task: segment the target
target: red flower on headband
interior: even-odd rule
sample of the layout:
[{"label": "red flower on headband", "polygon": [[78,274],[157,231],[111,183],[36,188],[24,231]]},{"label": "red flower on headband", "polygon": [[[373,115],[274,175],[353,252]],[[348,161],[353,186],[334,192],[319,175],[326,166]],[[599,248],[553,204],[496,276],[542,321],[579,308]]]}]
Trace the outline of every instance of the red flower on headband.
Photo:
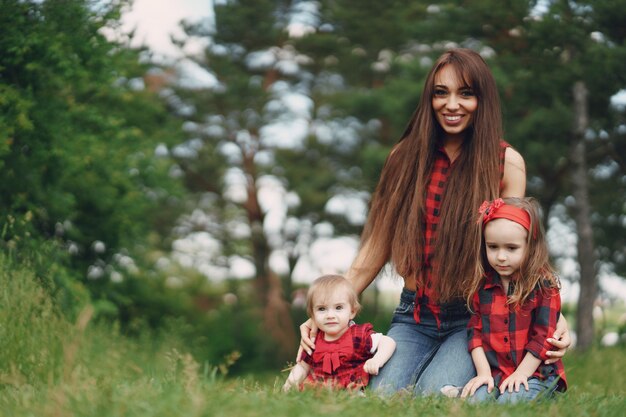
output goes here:
[{"label": "red flower on headband", "polygon": [[502,198],[498,198],[490,202],[485,200],[481,205],[479,209],[479,213],[482,217],[478,222],[486,223],[492,219],[497,210],[505,204]]}]

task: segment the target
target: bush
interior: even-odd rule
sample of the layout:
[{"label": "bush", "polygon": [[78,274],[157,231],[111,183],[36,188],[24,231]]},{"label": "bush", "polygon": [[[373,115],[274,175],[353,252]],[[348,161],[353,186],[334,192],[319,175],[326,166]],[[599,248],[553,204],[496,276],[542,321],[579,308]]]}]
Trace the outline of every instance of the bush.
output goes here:
[{"label": "bush", "polygon": [[30,384],[37,384],[51,377],[55,380],[58,376],[63,356],[62,336],[70,334],[71,327],[42,285],[33,270],[22,267],[0,254],[0,326],[0,371],[7,379],[19,381],[26,381]]}]

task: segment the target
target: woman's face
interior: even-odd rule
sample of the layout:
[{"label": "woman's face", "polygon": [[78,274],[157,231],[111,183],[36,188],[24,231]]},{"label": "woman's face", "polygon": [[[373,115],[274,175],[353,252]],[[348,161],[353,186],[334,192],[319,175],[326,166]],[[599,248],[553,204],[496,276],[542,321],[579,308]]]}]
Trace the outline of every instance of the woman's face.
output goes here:
[{"label": "woman's face", "polygon": [[466,130],[473,122],[473,115],[478,106],[478,100],[475,94],[469,86],[464,85],[463,80],[457,78],[456,73],[453,68],[448,65],[442,68],[435,76],[435,83],[432,101],[432,106],[438,122],[448,136],[455,136],[460,134]]}]

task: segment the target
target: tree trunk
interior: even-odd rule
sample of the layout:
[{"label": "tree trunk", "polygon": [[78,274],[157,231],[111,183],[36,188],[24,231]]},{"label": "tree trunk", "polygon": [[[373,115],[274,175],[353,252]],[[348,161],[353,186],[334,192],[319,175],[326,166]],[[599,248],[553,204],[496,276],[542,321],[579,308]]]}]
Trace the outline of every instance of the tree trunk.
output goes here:
[{"label": "tree trunk", "polygon": [[584,82],[578,80],[573,87],[574,109],[574,137],[572,153],[572,174],[573,195],[575,199],[574,213],[577,229],[578,241],[577,245],[580,270],[580,293],[578,302],[576,326],[577,338],[577,348],[584,351],[592,346],[594,335],[593,309],[598,293],[598,289],[596,265],[596,257],[593,238],[593,233],[590,216],[591,212],[589,197],[585,142],[584,138],[588,123],[587,96],[588,92]]},{"label": "tree trunk", "polygon": [[255,281],[258,299],[263,310],[263,325],[266,332],[276,344],[278,358],[286,359],[295,357],[296,351],[296,340],[290,307],[283,296],[282,285],[280,279],[271,269],[269,265],[270,247],[263,229],[264,214],[261,209],[258,199],[258,190],[256,182],[256,173],[253,152],[243,154],[243,166],[247,181],[247,200],[244,205],[251,230],[251,239],[253,256],[256,273]]}]

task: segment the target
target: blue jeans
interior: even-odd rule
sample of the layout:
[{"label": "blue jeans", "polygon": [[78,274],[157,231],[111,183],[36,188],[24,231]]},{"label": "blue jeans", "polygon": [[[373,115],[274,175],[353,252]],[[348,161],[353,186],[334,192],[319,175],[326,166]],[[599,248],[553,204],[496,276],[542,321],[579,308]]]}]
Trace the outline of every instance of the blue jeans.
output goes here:
[{"label": "blue jeans", "polygon": [[540,380],[537,378],[528,378],[529,389],[527,392],[524,386],[521,386],[519,391],[508,392],[508,389],[501,394],[496,386],[491,393],[487,392],[486,384],[478,388],[473,397],[468,397],[468,401],[473,403],[488,402],[508,403],[512,404],[525,401],[531,401],[537,399],[546,399],[552,397],[557,387],[557,380],[555,376],[551,376],[544,380]]},{"label": "blue jeans", "polygon": [[[393,315],[391,326],[387,335],[396,341],[396,350],[390,359],[370,381],[370,389],[386,394],[407,390],[417,395],[438,394],[444,385],[463,386],[475,375],[475,369],[468,348],[466,328],[470,316],[464,304],[458,303],[442,309],[440,329],[433,316],[427,314],[418,325],[413,318],[415,296],[415,292],[404,288],[401,294],[400,302]],[[426,306],[422,306],[422,312],[426,311]]]}]

